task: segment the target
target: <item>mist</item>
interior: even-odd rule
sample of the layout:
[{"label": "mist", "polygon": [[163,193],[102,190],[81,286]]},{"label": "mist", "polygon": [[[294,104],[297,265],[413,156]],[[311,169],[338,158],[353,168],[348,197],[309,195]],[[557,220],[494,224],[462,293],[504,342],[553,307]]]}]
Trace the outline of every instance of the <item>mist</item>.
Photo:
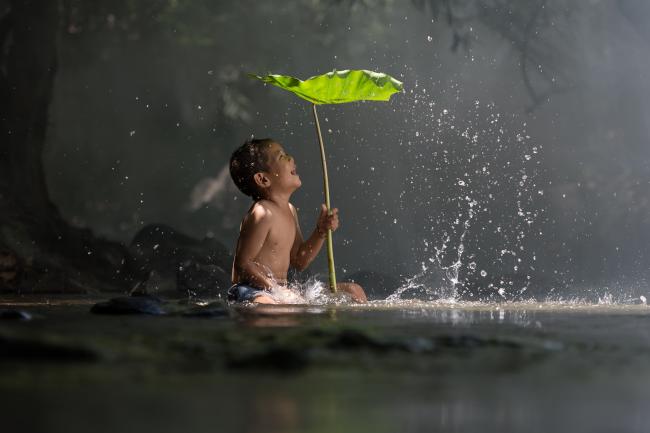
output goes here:
[{"label": "mist", "polygon": [[[295,157],[304,186],[293,195],[303,232],[311,232],[323,196],[317,142],[308,103],[247,78],[247,73],[282,73],[304,78],[336,69],[369,69],[388,73],[404,82],[405,91],[386,103],[358,103],[320,108],[329,168],[333,205],[341,210],[341,226],[333,238],[340,279],[365,270],[392,276],[413,296],[445,295],[450,288],[470,297],[524,297],[530,292],[566,297],[606,290],[628,298],[647,292],[649,244],[649,106],[650,94],[647,20],[650,10],[642,1],[542,2],[543,7],[506,2],[498,8],[483,2],[459,2],[449,11],[436,10],[436,3],[379,1],[363,2],[224,2],[217,5],[160,5],[149,15],[131,16],[107,9],[82,22],[68,16],[59,48],[59,59],[44,155],[47,184],[52,199],[69,223],[126,243],[145,225],[160,222],[197,238],[213,238],[234,250],[240,219],[252,202],[232,186],[226,169],[231,152],[248,137],[273,137]],[[326,261],[322,256],[312,266],[314,272],[325,274]]]}]

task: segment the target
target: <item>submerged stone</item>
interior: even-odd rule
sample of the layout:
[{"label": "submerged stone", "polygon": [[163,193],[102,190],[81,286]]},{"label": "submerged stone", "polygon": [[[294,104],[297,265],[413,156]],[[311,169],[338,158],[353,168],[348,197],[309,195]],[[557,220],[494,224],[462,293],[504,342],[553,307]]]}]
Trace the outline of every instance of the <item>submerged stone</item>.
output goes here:
[{"label": "submerged stone", "polygon": [[227,354],[227,365],[232,368],[243,369],[270,370],[283,371],[289,372],[301,370],[307,367],[310,363],[310,359],[305,351],[299,348],[288,345],[269,344],[265,345],[261,344],[256,350],[245,351],[234,351]]},{"label": "submerged stone", "polygon": [[442,348],[457,349],[471,349],[491,347],[514,349],[524,349],[526,346],[520,342],[510,339],[486,338],[470,335],[461,334],[459,335],[446,335],[437,337],[436,340],[437,345]]},{"label": "submerged stone", "polygon": [[422,338],[393,339],[379,337],[363,329],[351,328],[329,329],[316,328],[308,330],[299,330],[280,336],[264,333],[243,340],[233,339],[226,350],[227,365],[232,368],[289,371],[297,371],[313,365],[326,364],[333,360],[340,366],[344,363],[355,364],[369,354],[380,356],[369,358],[378,361],[385,355],[394,354],[430,354],[436,346],[430,339]]},{"label": "submerged stone", "polygon": [[340,350],[357,350],[366,349],[378,351],[384,351],[394,349],[395,345],[388,342],[382,341],[360,330],[354,329],[342,329],[330,336],[330,340],[327,346],[331,349]]},{"label": "submerged stone", "polygon": [[157,315],[163,315],[167,313],[161,307],[162,301],[155,296],[143,295],[142,296],[126,297],[117,297],[104,302],[100,302],[94,305],[91,309],[91,313],[97,314],[118,315],[140,314]]},{"label": "submerged stone", "polygon": [[221,317],[225,317],[229,316],[229,312],[226,306],[223,302],[213,302],[207,305],[195,307],[188,310],[182,313],[182,317],[196,317],[200,318]]}]

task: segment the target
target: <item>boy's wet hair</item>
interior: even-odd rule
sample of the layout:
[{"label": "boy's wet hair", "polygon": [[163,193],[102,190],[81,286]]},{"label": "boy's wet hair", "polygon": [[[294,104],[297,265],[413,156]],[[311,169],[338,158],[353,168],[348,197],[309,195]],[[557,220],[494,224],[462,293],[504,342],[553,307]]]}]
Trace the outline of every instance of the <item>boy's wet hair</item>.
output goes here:
[{"label": "boy's wet hair", "polygon": [[254,175],[259,172],[268,171],[267,156],[267,148],[276,141],[268,137],[263,139],[252,139],[247,141],[234,151],[230,160],[230,174],[235,184],[241,192],[255,200],[259,200],[261,197],[254,179]]}]

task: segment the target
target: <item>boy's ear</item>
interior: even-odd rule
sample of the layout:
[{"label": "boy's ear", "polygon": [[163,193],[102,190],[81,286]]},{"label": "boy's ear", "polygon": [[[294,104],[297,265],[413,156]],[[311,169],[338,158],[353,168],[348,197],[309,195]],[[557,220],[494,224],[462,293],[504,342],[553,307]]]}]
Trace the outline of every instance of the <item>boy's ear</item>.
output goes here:
[{"label": "boy's ear", "polygon": [[263,172],[259,172],[254,174],[254,180],[257,186],[260,187],[264,188],[269,186],[270,184],[270,180]]}]

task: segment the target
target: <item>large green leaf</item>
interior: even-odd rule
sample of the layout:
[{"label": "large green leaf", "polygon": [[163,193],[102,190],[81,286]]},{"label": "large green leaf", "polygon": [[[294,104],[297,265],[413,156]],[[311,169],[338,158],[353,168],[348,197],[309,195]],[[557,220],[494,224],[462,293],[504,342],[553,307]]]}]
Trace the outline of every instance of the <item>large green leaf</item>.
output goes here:
[{"label": "large green leaf", "polygon": [[349,70],[335,71],[312,77],[304,81],[290,76],[273,74],[262,76],[250,74],[251,77],[256,78],[266,83],[271,84],[291,92],[302,98],[315,104],[337,104],[363,100],[389,101],[391,95],[403,90],[403,84],[389,75],[365,70]]}]

